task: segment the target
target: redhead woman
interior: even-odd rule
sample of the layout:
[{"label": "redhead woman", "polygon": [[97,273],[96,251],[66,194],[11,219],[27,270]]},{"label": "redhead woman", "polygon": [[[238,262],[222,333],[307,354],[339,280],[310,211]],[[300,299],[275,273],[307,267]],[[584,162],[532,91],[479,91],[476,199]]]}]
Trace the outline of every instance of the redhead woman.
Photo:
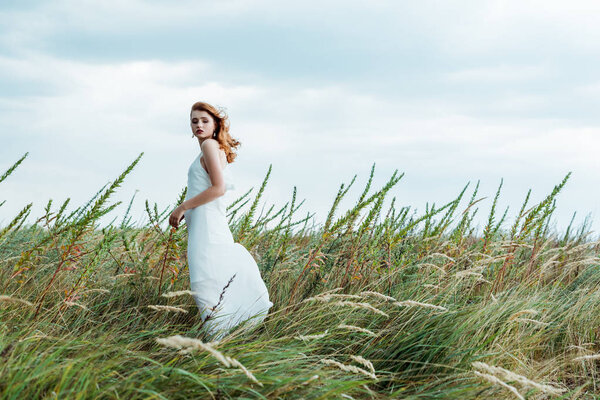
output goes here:
[{"label": "redhead woman", "polygon": [[228,117],[225,112],[203,102],[197,102],[191,107],[190,124],[193,134],[199,145],[200,151],[189,167],[186,199],[170,214],[169,223],[176,228],[184,217],[187,226],[188,242],[187,251],[191,288],[202,318],[210,334],[225,335],[229,329],[250,318],[253,324],[263,321],[272,304],[266,287],[254,258],[242,244],[234,242],[226,217],[226,205],[222,196],[228,191],[235,188],[227,167],[237,157],[233,150],[241,144],[230,136]]}]

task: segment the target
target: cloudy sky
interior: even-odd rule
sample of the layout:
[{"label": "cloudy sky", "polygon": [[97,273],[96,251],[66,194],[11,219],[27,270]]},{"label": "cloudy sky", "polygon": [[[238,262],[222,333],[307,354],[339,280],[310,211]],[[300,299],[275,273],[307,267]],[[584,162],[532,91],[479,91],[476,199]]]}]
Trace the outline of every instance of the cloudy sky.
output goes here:
[{"label": "cloudy sky", "polygon": [[499,208],[510,207],[509,216],[517,211],[530,187],[533,201],[541,201],[570,170],[573,175],[557,201],[556,228],[564,229],[576,211],[576,227],[591,213],[595,232],[599,229],[600,155],[600,26],[597,22],[600,3],[593,1],[385,1],[306,1],[294,3],[271,0],[170,1],[156,0],[64,0],[44,1],[4,0],[0,6],[0,167],[2,172],[27,151],[30,156],[0,187],[0,226],[4,225],[28,202],[35,203],[32,217],[38,217],[50,197],[57,206],[69,196],[73,205],[82,205],[107,182],[113,180],[143,151],[143,158],[113,199],[126,203],[109,215],[122,216],[127,202],[137,190],[133,216],[142,221],[144,199],[163,207],[173,203],[186,183],[188,167],[200,149],[189,128],[189,107],[200,99],[226,108],[231,118],[231,134],[242,142],[236,162],[230,165],[237,189],[226,196],[232,200],[252,187],[257,191],[271,163],[273,168],[263,204],[283,206],[297,186],[299,200],[306,199],[298,217],[314,211],[316,223],[322,223],[341,183],[359,175],[340,210],[352,207],[366,183],[371,167],[375,162],[375,187],[381,187],[396,169],[406,175],[391,192],[397,203],[424,211],[426,203],[440,205],[452,200],[468,182],[480,182],[480,217],[485,219],[500,179],[505,178]]}]

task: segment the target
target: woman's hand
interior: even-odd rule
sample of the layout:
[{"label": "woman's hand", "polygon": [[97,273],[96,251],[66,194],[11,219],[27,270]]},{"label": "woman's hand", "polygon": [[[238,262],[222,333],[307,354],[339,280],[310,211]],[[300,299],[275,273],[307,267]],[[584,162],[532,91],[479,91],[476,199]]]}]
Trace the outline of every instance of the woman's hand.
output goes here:
[{"label": "woman's hand", "polygon": [[183,205],[179,205],[171,214],[169,218],[169,224],[175,228],[178,228],[178,226],[180,222],[184,217],[184,213],[185,209]]}]

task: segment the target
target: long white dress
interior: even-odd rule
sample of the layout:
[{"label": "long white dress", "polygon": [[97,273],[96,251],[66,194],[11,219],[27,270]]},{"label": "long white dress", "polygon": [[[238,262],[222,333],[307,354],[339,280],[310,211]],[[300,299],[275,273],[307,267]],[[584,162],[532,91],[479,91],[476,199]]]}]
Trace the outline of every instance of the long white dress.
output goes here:
[{"label": "long white dress", "polygon": [[[245,247],[239,243],[235,243],[226,218],[226,205],[222,196],[212,201],[184,212],[188,236],[187,258],[188,260],[191,288],[193,295],[203,320],[212,313],[205,326],[210,334],[216,334],[218,338],[227,333],[229,329],[250,318],[249,323],[258,323],[263,321],[272,305],[268,292],[255,260]],[[189,166],[186,200],[202,192],[212,185],[208,174],[201,164],[202,151]],[[223,171],[227,191],[235,188],[226,166]],[[223,293],[224,288],[233,277],[228,286]],[[219,304],[215,311],[210,310]],[[224,296],[219,303],[222,292]]]}]

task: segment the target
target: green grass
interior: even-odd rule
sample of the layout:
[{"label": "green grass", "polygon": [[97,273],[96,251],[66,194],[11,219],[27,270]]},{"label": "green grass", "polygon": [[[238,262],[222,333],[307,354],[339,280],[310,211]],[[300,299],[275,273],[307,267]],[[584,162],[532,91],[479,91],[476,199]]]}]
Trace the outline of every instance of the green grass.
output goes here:
[{"label": "green grass", "polygon": [[[355,181],[341,185],[324,225],[315,228],[310,214],[297,218],[296,190],[288,204],[256,215],[271,169],[253,199],[249,190],[228,207],[229,223],[235,238],[255,255],[274,305],[268,318],[258,326],[242,325],[217,342],[207,335],[191,296],[163,297],[166,292],[189,289],[185,224],[177,230],[163,228],[170,212],[185,197],[185,189],[165,211],[146,202],[147,226],[133,226],[128,210],[107,227],[99,228],[98,220],[119,205],[108,200],[139,161],[141,154],[115,181],[99,190],[88,203],[67,213],[68,201],[54,208],[51,201],[34,224],[24,224],[32,205],[27,205],[0,233],[0,314],[0,397],[4,399],[43,398],[145,399],[224,398],[385,399],[596,398],[600,393],[597,382],[600,324],[600,272],[599,243],[592,240],[586,226],[558,235],[549,228],[557,197],[569,178],[568,174],[540,204],[528,204],[530,192],[514,222],[495,212],[501,184],[490,208],[486,227],[479,233],[471,224],[478,209],[477,186],[469,194],[467,185],[455,199],[440,207],[431,206],[421,215],[406,207],[395,208],[395,197],[386,211],[382,209],[385,196],[403,177],[395,172],[384,186],[371,192],[374,166],[365,188],[352,209],[340,213],[337,207]],[[198,340],[196,348],[180,349],[156,341],[177,335]],[[184,308],[186,313],[152,310],[148,305],[166,305]],[[371,368],[350,356],[360,356],[372,363],[376,379],[369,372]],[[11,175],[27,154],[2,175],[0,183]],[[221,362],[218,357],[228,357],[246,367],[248,374],[235,362]]]}]

